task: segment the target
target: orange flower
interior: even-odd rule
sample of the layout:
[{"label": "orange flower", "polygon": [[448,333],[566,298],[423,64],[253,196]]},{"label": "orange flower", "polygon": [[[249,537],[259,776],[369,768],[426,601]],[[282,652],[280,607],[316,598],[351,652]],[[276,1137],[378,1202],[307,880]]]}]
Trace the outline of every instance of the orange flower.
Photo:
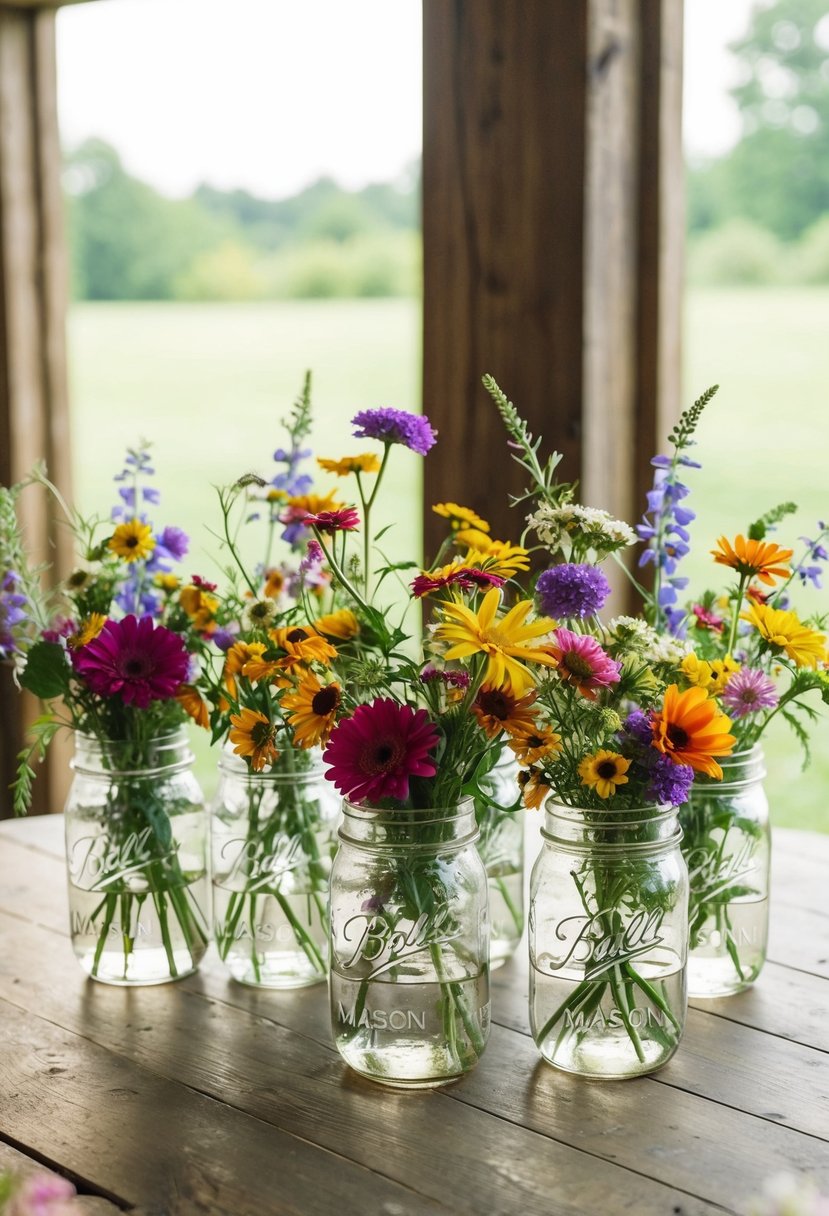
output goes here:
[{"label": "orange flower", "polygon": [[[256,643],[236,642],[227,650],[223,672],[223,681],[226,688],[231,697],[236,699],[238,693],[236,676],[241,675],[245,666],[251,659],[260,658],[266,648],[264,643]],[[226,702],[219,707],[226,708]]]},{"label": "orange flower", "polygon": [[255,772],[261,771],[269,764],[273,764],[277,759],[279,754],[274,743],[276,728],[262,713],[244,707],[238,715],[231,715],[230,720],[233,727],[229,733],[229,741],[235,745],[234,753],[249,759],[251,769]]},{"label": "orange flower", "polygon": [[518,772],[518,783],[521,790],[524,804],[528,809],[539,809],[547,795],[552,791],[545,774],[540,769],[530,768]]},{"label": "orange flower", "polygon": [[279,660],[280,666],[290,668],[300,663],[315,661],[328,665],[337,654],[336,649],[310,625],[296,625],[288,627],[281,627],[271,631],[271,636],[276,646],[286,652],[286,658]]},{"label": "orange flower", "polygon": [[199,632],[215,631],[215,614],[220,604],[216,596],[193,584],[183,587],[179,595],[179,603],[190,618],[194,628]]},{"label": "orange flower", "polygon": [[175,698],[197,726],[209,730],[209,714],[208,705],[192,685],[181,685]]},{"label": "orange flower", "polygon": [[314,622],[314,628],[319,633],[342,640],[348,640],[356,636],[360,631],[359,621],[350,609],[344,608],[320,617]]},{"label": "orange flower", "polygon": [[509,746],[516,756],[521,765],[530,765],[537,761],[547,758],[551,759],[558,755],[562,749],[561,736],[551,729],[539,726],[534,729],[520,728],[512,731]]},{"label": "orange flower", "polygon": [[653,745],[677,764],[690,766],[697,771],[721,781],[722,770],[713,757],[729,755],[737,739],[729,733],[732,722],[719,711],[719,706],[699,687],[692,687],[680,693],[677,685],[673,684],[666,689],[662,708],[653,718]]},{"label": "orange flower", "polygon": [[309,671],[300,683],[296,691],[283,696],[281,703],[283,709],[291,711],[287,716],[287,722],[294,730],[294,743],[303,748],[311,748],[327,741],[335,724],[337,711],[341,702],[341,687],[336,683],[321,685],[314,674]]},{"label": "orange flower", "polygon": [[495,738],[503,729],[509,734],[523,730],[529,732],[535,729],[535,717],[531,707],[535,701],[537,694],[534,690],[519,698],[506,688],[495,688],[484,684],[479,691],[472,706],[472,712],[489,738]]},{"label": "orange flower", "polygon": [[716,563],[735,569],[743,578],[756,576],[767,585],[773,585],[775,577],[786,578],[792,573],[786,563],[791,559],[794,550],[782,548],[773,542],[764,542],[750,539],[746,540],[742,535],[738,535],[732,545],[724,536],[719,538],[717,542],[719,548],[711,551]]}]

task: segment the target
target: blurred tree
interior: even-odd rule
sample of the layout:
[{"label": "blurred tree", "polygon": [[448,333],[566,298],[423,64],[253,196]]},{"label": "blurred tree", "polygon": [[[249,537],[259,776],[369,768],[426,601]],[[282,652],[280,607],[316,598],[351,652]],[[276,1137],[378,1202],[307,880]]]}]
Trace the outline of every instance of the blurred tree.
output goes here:
[{"label": "blurred tree", "polygon": [[775,0],[770,4],[754,7],[746,36],[730,45],[741,64],[742,81],[731,91],[742,113],[744,136],[726,157],[689,174],[689,226],[693,232],[709,228],[737,215],[752,220],[784,240],[794,239],[829,210],[829,7],[826,0]]}]

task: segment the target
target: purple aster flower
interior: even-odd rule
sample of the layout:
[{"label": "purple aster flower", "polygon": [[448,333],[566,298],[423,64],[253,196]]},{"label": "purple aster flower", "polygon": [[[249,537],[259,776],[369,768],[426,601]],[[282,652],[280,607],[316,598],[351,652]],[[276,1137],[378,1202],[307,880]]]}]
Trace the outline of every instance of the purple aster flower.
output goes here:
[{"label": "purple aster flower", "polygon": [[732,717],[739,719],[764,709],[772,709],[777,705],[779,698],[774,682],[760,669],[744,668],[729,679],[720,697]]},{"label": "purple aster flower", "polygon": [[355,437],[375,439],[387,444],[400,444],[420,455],[426,455],[436,441],[436,433],[426,417],[387,407],[359,411],[352,420],[352,425],[357,428],[353,433]]},{"label": "purple aster flower", "polygon": [[189,537],[183,530],[175,526],[167,526],[157,538],[156,551],[161,548],[169,558],[178,561],[182,560],[189,550]]},{"label": "purple aster flower", "polygon": [[651,769],[650,781],[645,791],[645,798],[655,803],[679,806],[687,801],[694,778],[694,769],[689,766],[676,764],[666,755],[658,755]]},{"label": "purple aster flower", "polygon": [[226,628],[218,627],[210,636],[210,641],[221,651],[226,652],[237,641],[236,632],[230,628]]},{"label": "purple aster flower", "polygon": [[638,709],[631,712],[623,723],[625,733],[638,742],[648,746],[652,744],[653,734],[650,715]]},{"label": "purple aster flower", "polygon": [[28,605],[27,597],[16,590],[20,585],[19,576],[12,571],[6,571],[0,584],[0,658],[8,658],[19,649],[17,633],[17,627],[29,618],[26,609]]},{"label": "purple aster flower", "polygon": [[597,567],[587,564],[565,563],[550,568],[542,573],[537,580],[536,592],[543,615],[559,619],[585,618],[598,614],[610,593],[610,586],[604,575]]}]

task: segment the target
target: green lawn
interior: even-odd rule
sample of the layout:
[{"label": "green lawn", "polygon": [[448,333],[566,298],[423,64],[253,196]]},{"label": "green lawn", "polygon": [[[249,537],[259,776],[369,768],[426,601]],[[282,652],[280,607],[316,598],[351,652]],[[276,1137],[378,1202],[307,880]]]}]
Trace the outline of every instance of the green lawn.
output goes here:
[{"label": "green lawn", "polygon": [[[214,571],[217,547],[206,528],[218,525],[214,484],[229,483],[246,470],[272,476],[272,451],[283,441],[279,423],[299,390],[306,367],[314,370],[315,454],[334,456],[356,451],[347,422],[358,409],[382,405],[414,410],[420,395],[420,309],[414,300],[218,304],[87,304],[74,306],[70,320],[76,498],[83,511],[106,511],[115,494],[111,476],[120,469],[125,447],[142,436],[152,440],[163,498],[157,521],[180,524],[194,537],[188,570]],[[715,381],[722,386],[699,430],[701,470],[692,474],[693,504],[699,515],[687,572],[698,586],[712,575],[707,551],[720,533],[734,534],[778,501],[794,498],[802,507],[790,535],[809,534],[817,519],[829,516],[825,469],[827,438],[826,387],[829,383],[829,290],[762,290],[695,290],[688,297],[686,353],[687,402]],[[798,751],[784,730],[770,740],[771,772],[767,783],[775,823],[829,831],[829,747],[825,720],[811,769],[801,775]],[[383,522],[394,523],[401,551],[409,554],[419,542],[420,460],[401,450],[389,486]],[[802,603],[814,611],[822,600],[814,594]]]}]

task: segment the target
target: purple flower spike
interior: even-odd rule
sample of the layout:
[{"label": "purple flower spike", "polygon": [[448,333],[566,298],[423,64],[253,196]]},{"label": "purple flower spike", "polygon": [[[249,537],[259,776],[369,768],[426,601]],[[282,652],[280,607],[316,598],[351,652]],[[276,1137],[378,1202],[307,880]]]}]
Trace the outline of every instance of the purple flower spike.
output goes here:
[{"label": "purple flower spike", "polygon": [[356,438],[368,438],[391,444],[399,444],[408,448],[417,454],[425,456],[436,441],[436,434],[427,417],[417,415],[387,407],[359,411],[352,420],[352,425],[357,428],[353,433]]}]

